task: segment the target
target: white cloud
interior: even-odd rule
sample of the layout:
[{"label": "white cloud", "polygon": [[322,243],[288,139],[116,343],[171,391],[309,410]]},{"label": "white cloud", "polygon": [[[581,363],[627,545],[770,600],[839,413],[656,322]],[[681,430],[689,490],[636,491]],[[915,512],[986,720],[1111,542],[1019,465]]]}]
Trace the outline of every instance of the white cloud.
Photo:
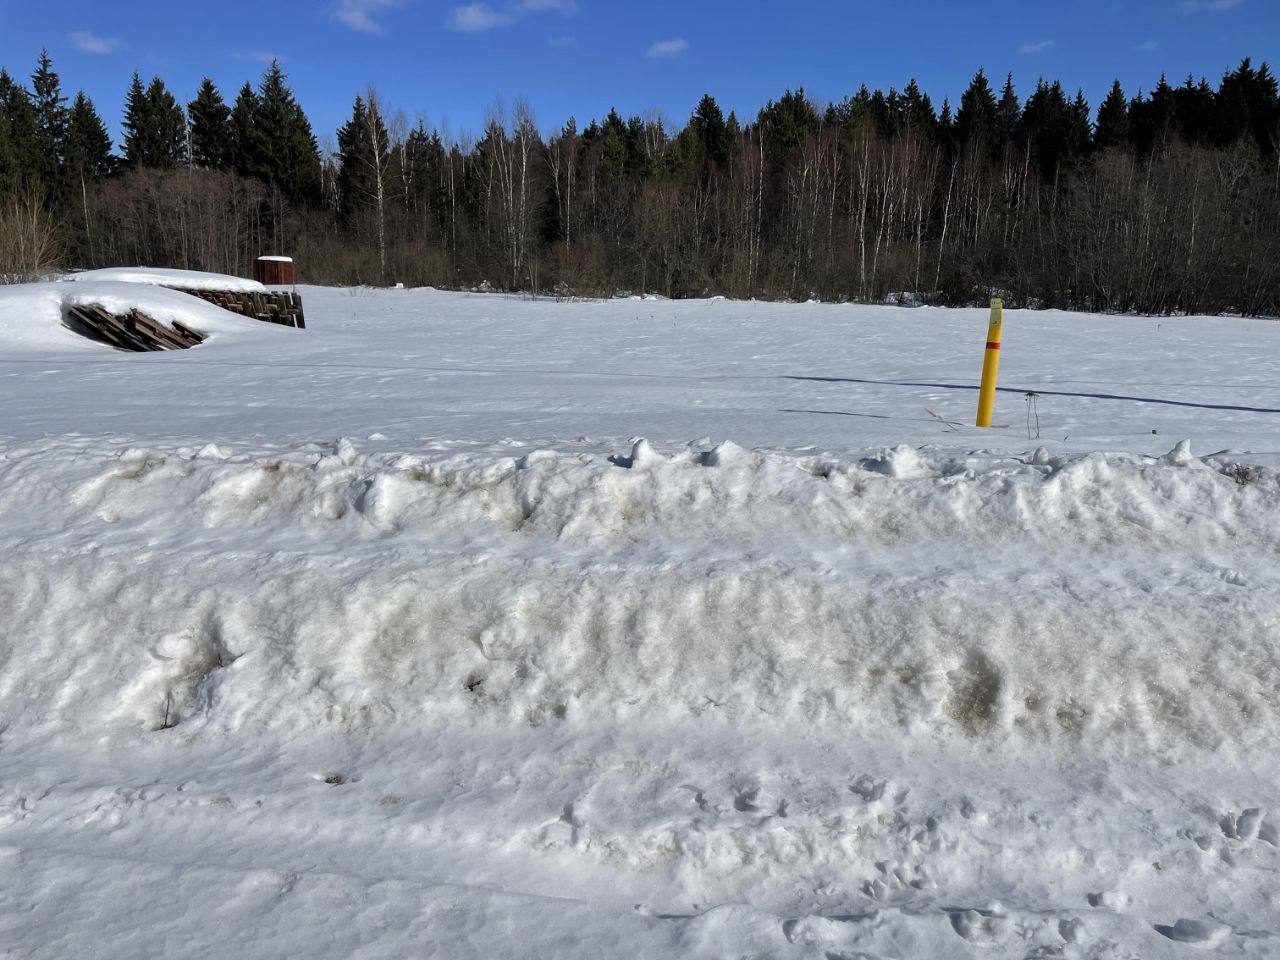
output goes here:
[{"label": "white cloud", "polygon": [[1024,44],[1019,50],[1019,54],[1028,55],[1039,54],[1045,52],[1055,44],[1051,39],[1038,42]]},{"label": "white cloud", "polygon": [[558,36],[553,38],[549,41],[549,45],[555,48],[566,48],[575,47],[578,41],[576,37],[568,36]]},{"label": "white cloud", "polygon": [[1158,49],[1159,45],[1157,41],[1153,40],[1147,40],[1140,44],[1137,49],[1142,52],[1152,52]]},{"label": "white cloud", "polygon": [[333,18],[354,30],[369,33],[381,33],[383,28],[374,18],[383,13],[397,8],[402,5],[403,0],[339,0],[337,7],[333,14]]},{"label": "white cloud", "polygon": [[1238,8],[1244,4],[1246,0],[1184,0],[1180,5],[1181,12],[1187,15],[1208,12],[1223,12]]},{"label": "white cloud", "polygon": [[512,25],[527,14],[546,13],[550,12],[570,16],[577,13],[580,9],[578,0],[516,0],[499,9],[484,2],[475,2],[453,8],[447,22],[449,29],[460,32],[479,33]]},{"label": "white cloud", "polygon": [[468,5],[456,7],[451,12],[448,23],[450,29],[460,32],[478,33],[513,24],[516,20],[515,16],[508,12],[496,10],[484,3],[473,3]]},{"label": "white cloud", "polygon": [[238,51],[231,54],[232,58],[237,60],[257,62],[270,65],[274,60],[283,63],[287,58],[281,55],[264,51]]},{"label": "white cloud", "polygon": [[577,0],[519,0],[513,8],[518,12],[557,12],[567,15],[576,14],[580,8]]},{"label": "white cloud", "polygon": [[688,50],[688,42],[680,37],[654,43],[647,52],[648,57],[658,59],[668,59],[676,57]]},{"label": "white cloud", "polygon": [[100,37],[86,31],[76,31],[69,34],[69,38],[78,49],[86,52],[105,55],[114,53],[122,47],[121,42],[114,38]]}]

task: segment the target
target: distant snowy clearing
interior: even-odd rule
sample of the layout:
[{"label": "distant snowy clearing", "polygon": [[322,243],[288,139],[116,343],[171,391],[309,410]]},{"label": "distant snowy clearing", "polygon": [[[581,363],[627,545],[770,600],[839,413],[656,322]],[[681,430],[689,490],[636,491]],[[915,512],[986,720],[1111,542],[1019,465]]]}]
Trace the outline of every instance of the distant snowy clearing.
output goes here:
[{"label": "distant snowy clearing", "polygon": [[564,303],[432,292],[307,290],[307,331],[240,320],[196,350],[135,356],[57,336],[26,337],[53,294],[19,290],[0,302],[0,880],[9,895],[0,930],[21,955],[592,957],[971,958],[1273,957],[1280,951],[1280,568],[1279,325],[1248,321],[1009,313],[997,431],[971,428],[986,312],[703,301]]}]

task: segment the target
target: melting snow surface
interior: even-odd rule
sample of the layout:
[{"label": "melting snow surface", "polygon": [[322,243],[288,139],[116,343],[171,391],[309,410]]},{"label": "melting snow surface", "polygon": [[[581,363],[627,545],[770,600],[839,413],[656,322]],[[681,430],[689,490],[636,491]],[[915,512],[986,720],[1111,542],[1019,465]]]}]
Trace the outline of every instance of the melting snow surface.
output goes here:
[{"label": "melting snow surface", "polygon": [[250,324],[191,351],[129,356],[62,335],[24,341],[12,305],[55,318],[64,284],[0,294],[0,932],[18,956],[283,956],[947,958],[1269,956],[1280,954],[1280,784],[1274,745],[1280,729],[1280,459],[1273,440],[1280,390],[1275,326],[1259,322],[1010,313],[997,431],[970,428],[985,319],[982,311],[631,301],[567,304],[415,291],[306,290],[308,331]]}]

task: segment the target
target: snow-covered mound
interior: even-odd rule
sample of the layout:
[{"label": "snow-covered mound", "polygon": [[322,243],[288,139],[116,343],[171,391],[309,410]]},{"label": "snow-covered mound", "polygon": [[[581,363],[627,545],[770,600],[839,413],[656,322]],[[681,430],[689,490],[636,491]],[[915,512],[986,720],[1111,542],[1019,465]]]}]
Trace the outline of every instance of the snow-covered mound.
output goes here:
[{"label": "snow-covered mound", "polygon": [[184,730],[303,729],[334,722],[382,726],[480,712],[507,717],[668,715],[768,716],[870,731],[895,727],[1006,741],[1110,742],[1167,756],[1191,748],[1245,749],[1280,737],[1280,670],[1273,647],[1280,583],[1272,558],[1280,533],[1280,490],[1274,473],[1192,458],[1182,446],[1166,459],[1106,455],[997,462],[928,457],[906,447],[854,462],[758,455],[730,444],[664,456],[642,441],[630,455],[608,459],[543,452],[516,458],[361,457],[349,443],[265,459],[239,457],[220,448],[171,452],[137,448],[105,459],[72,446],[8,451],[0,470],[0,507],[13,548],[0,563],[0,607],[10,610],[10,628],[31,639],[0,662],[4,724],[45,734],[145,730],[181,723]]},{"label": "snow-covered mound", "polygon": [[[365,455],[349,440],[263,455],[217,446],[108,450],[69,438],[0,448],[0,723],[10,770],[0,788],[0,836],[23,844],[10,872],[20,898],[19,941],[79,947],[144,926],[207,942],[197,904],[215,898],[237,952],[264,957],[297,949],[332,957],[377,944],[377,955],[401,955],[429,917],[459,913],[454,956],[615,956],[619,937],[636,940],[629,956],[1177,957],[1187,943],[1226,948],[1268,937],[1280,843],[1270,764],[1280,726],[1280,659],[1276,654],[1280,480],[1274,471],[1175,449],[1162,458],[1107,454],[967,459],[899,447],[856,460],[759,454],[733,445],[663,452],[642,441],[610,458],[543,451],[518,457]],[[52,923],[45,893],[69,882],[78,892]],[[509,930],[515,919],[538,929],[516,949]],[[367,925],[354,903],[378,905]]]},{"label": "snow-covered mound", "polygon": [[177,322],[201,333],[211,340],[279,336],[283,329],[234,314],[191,295],[159,286],[117,281],[101,280],[74,283],[46,283],[0,286],[0,352],[21,352],[102,351],[111,349],[106,345],[81,335],[66,319],[66,307],[80,305],[97,305],[114,314],[123,315],[136,309],[165,325]]},{"label": "snow-covered mound", "polygon": [[80,272],[66,276],[66,280],[80,282],[123,282],[202,291],[222,291],[236,293],[267,292],[267,287],[256,281],[229,275],[187,270],[136,267],[132,268],[107,268]]}]

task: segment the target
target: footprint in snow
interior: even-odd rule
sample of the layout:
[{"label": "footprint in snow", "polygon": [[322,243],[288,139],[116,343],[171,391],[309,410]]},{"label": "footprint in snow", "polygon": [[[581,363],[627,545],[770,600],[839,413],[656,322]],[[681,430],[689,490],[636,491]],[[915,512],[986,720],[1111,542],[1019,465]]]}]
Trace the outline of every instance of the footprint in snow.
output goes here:
[{"label": "footprint in snow", "polygon": [[905,803],[910,792],[910,788],[899,788],[892,781],[877,779],[867,775],[863,775],[849,785],[849,790],[865,803],[870,804],[886,800],[897,806],[901,806]]},{"label": "footprint in snow", "polygon": [[1109,910],[1113,912],[1122,912],[1130,906],[1131,900],[1129,896],[1121,891],[1104,891],[1104,892],[1089,894],[1086,898],[1088,903],[1091,907]]},{"label": "footprint in snow", "polygon": [[1275,846],[1280,846],[1280,825],[1263,810],[1259,808],[1248,808],[1238,815],[1227,813],[1220,818],[1219,824],[1225,838],[1248,844],[1256,840]]},{"label": "footprint in snow", "polygon": [[1196,944],[1211,947],[1220,947],[1230,938],[1232,931],[1230,927],[1213,921],[1202,921],[1182,918],[1171,925],[1154,924],[1155,930],[1163,936],[1173,941]]},{"label": "footprint in snow", "polygon": [[759,812],[761,808],[756,802],[760,794],[760,787],[755,787],[740,792],[735,796],[734,803],[735,811],[753,813]]},{"label": "footprint in snow", "polygon": [[1010,919],[1003,914],[987,910],[982,911],[971,909],[950,913],[950,922],[955,932],[964,939],[972,943],[989,943],[1004,936]]}]

